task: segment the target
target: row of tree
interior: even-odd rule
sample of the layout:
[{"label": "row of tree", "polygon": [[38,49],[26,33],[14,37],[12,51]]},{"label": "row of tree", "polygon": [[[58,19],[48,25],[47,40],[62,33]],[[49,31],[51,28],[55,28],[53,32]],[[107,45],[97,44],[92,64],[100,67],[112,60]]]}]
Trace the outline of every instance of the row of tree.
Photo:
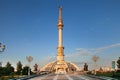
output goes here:
[{"label": "row of tree", "polygon": [[[26,66],[23,67],[22,63],[20,61],[15,65],[17,65],[16,70],[15,72],[15,68],[11,65],[10,61],[9,63],[8,61],[4,67],[0,66],[0,76],[7,75],[14,75],[12,74],[21,75],[27,75],[28,73],[29,68],[30,67]],[[34,66],[34,72],[37,72],[38,70],[38,65],[36,63]],[[117,64],[118,67],[118,70],[120,70],[120,56],[118,60],[117,61],[118,66]]]},{"label": "row of tree", "polygon": [[[29,68],[30,67],[26,66],[23,67],[22,63],[20,61],[17,63],[16,72],[15,69],[11,64],[10,62],[7,62],[5,66],[4,67],[0,66],[0,76],[11,75],[15,74],[18,75],[27,75],[28,74],[28,70]],[[36,69],[34,70],[37,70],[37,66],[33,67]],[[35,65],[37,65],[36,63]]]},{"label": "row of tree", "polygon": [[120,56],[118,60],[117,61],[117,65],[120,72]]},{"label": "row of tree", "polygon": [[9,62],[8,61],[5,67],[0,67],[0,75],[9,75],[13,73],[14,71],[14,66],[13,68]]}]

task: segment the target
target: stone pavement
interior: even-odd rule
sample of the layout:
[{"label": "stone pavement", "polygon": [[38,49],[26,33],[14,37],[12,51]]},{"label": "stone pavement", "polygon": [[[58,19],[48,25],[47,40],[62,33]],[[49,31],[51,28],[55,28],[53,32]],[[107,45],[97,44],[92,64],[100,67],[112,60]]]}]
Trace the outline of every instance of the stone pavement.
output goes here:
[{"label": "stone pavement", "polygon": [[28,80],[101,80],[103,79],[94,78],[84,75],[70,74],[50,74],[41,76],[39,76]]}]

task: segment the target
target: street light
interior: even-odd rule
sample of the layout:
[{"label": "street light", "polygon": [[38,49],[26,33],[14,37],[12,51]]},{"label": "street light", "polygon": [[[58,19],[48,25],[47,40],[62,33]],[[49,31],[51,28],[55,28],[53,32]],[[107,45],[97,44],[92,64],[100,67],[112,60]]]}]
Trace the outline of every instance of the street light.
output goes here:
[{"label": "street light", "polygon": [[0,62],[0,67],[2,67],[2,62]]},{"label": "street light", "polygon": [[5,45],[1,43],[0,44],[0,52],[4,52],[5,49]]},{"label": "street light", "polygon": [[[0,44],[0,54],[2,51],[3,53],[5,49],[5,45],[1,43]],[[0,68],[2,66],[2,62],[0,62]]]},{"label": "street light", "polygon": [[94,72],[95,70],[94,74],[96,74],[96,69],[97,65],[96,62],[98,61],[99,57],[98,58],[95,54],[92,58],[92,59],[94,62]]},{"label": "street light", "polygon": [[28,74],[29,77],[30,75],[30,64],[33,59],[33,57],[29,56],[27,57],[26,58],[29,63]]}]

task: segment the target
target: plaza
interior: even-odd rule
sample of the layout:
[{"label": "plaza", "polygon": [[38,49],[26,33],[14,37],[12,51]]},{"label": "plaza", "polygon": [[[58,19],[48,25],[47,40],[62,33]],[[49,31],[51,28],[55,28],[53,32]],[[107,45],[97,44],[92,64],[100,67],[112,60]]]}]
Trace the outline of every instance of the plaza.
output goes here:
[{"label": "plaza", "polygon": [[85,75],[71,74],[52,74],[54,73],[46,75],[35,77],[36,78],[27,79],[30,80],[118,80],[113,78],[107,77],[101,77],[95,76],[91,75],[93,76],[89,75]]},{"label": "plaza", "polygon": [[84,68],[84,70],[80,70],[80,68],[76,65],[73,63],[66,62],[64,56],[65,56],[64,52],[64,48],[62,42],[63,44],[62,33],[63,28],[64,24],[63,26],[62,11],[62,6],[59,6],[58,10],[59,10],[58,25],[57,24],[58,28],[58,41],[57,54],[56,59],[58,59],[54,62],[51,62],[46,65],[42,68],[41,67],[41,71],[47,71],[51,73],[47,74],[31,78],[28,80],[104,80],[102,79],[109,80],[118,80],[113,78],[108,77],[104,77],[94,76],[96,75],[96,63],[99,57],[95,56],[93,56],[93,61],[95,61],[95,67],[94,65],[95,72],[92,73],[95,74],[95,75],[92,75],[88,74],[90,75],[86,74],[90,71],[88,71],[88,67],[87,63],[85,63]]},{"label": "plaza", "polygon": [[43,76],[32,78],[34,79],[28,79],[31,80],[101,80],[99,79],[95,78],[97,79],[83,75],[78,75],[74,74],[68,75],[70,74],[50,74],[48,75]]},{"label": "plaza", "polygon": [[88,1],[80,0],[73,1],[71,0],[31,0],[27,1],[25,0],[15,1],[17,0],[11,1],[7,1],[1,0],[0,3],[0,43],[0,80],[18,79],[19,80],[119,80],[120,76],[120,37],[120,25],[119,21],[120,17],[120,4],[119,6],[120,1],[114,1],[110,0],[108,1],[104,0],[100,1],[92,0],[94,1],[86,0]]}]

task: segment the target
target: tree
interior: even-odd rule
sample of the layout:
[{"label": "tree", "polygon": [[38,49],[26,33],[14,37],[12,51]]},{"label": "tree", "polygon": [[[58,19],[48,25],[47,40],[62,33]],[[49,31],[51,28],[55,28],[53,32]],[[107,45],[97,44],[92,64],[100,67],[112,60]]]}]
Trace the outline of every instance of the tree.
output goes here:
[{"label": "tree", "polygon": [[117,64],[118,69],[120,69],[120,56],[119,59],[118,58],[117,62],[118,66]]},{"label": "tree", "polygon": [[6,75],[11,75],[9,74],[14,73],[14,67],[11,66],[10,62],[7,62],[6,66],[2,69],[4,69],[4,72],[2,72]]},{"label": "tree", "polygon": [[2,71],[3,71],[2,67],[2,63],[0,61],[0,77],[2,75]]},{"label": "tree", "polygon": [[0,76],[2,76],[3,69],[0,65]]},{"label": "tree", "polygon": [[17,73],[19,76],[22,70],[22,63],[19,61],[17,64]]},{"label": "tree", "polygon": [[10,61],[9,63],[8,61],[5,67],[7,67],[5,68],[11,67]]},{"label": "tree", "polygon": [[30,67],[26,66],[24,68],[23,66],[22,73],[23,75],[27,75],[28,74],[28,70],[29,68]]}]

